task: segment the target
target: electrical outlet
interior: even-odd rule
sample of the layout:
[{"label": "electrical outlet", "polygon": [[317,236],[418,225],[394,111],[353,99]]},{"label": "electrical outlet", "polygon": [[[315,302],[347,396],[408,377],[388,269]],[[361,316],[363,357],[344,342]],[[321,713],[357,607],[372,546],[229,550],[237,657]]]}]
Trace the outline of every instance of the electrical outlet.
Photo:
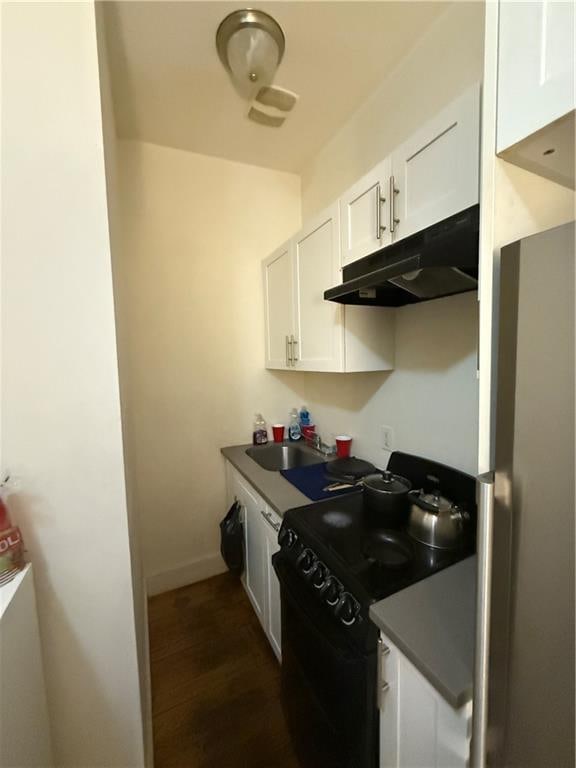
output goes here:
[{"label": "electrical outlet", "polygon": [[383,425],[381,428],[381,446],[383,450],[392,451],[394,450],[394,432],[393,428],[389,426]]}]

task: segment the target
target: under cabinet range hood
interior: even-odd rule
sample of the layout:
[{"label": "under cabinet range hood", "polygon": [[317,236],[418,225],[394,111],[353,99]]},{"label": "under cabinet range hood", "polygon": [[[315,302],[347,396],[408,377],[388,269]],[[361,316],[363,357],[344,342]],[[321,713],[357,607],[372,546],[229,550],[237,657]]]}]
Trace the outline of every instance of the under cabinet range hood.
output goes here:
[{"label": "under cabinet range hood", "polygon": [[479,206],[475,205],[430,227],[343,267],[343,284],[325,291],[324,299],[345,304],[382,306],[400,306],[469,291],[477,289],[479,226]]}]

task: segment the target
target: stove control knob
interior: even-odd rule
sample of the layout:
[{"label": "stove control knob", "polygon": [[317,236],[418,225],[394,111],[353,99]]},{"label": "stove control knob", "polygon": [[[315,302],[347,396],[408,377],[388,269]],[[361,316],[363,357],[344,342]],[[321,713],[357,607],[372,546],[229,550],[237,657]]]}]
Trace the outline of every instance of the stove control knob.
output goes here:
[{"label": "stove control knob", "polygon": [[360,611],[360,606],[356,600],[348,593],[344,592],[341,597],[335,609],[335,615],[339,618],[342,623],[348,626],[354,624]]},{"label": "stove control knob", "polygon": [[290,549],[296,542],[298,537],[296,533],[292,529],[288,528],[282,528],[279,533],[278,542],[280,546],[284,546]]},{"label": "stove control knob", "polygon": [[316,558],[314,554],[311,549],[305,548],[298,557],[296,561],[296,566],[301,570],[303,574],[307,574],[311,571],[315,564]]},{"label": "stove control knob", "polygon": [[311,580],[313,585],[317,589],[321,589],[325,585],[328,574],[328,570],[326,566],[321,562],[317,561]]},{"label": "stove control knob", "polygon": [[338,604],[342,591],[342,587],[335,577],[329,575],[324,585],[321,590],[321,595],[330,606],[335,606]]}]

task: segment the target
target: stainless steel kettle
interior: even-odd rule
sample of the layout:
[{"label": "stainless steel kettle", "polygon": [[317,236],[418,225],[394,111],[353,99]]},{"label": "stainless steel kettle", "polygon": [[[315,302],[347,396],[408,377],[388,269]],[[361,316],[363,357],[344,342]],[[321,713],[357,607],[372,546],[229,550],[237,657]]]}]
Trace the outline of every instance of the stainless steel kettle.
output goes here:
[{"label": "stainless steel kettle", "polygon": [[459,507],[450,500],[441,496],[438,489],[428,494],[421,491],[412,491],[408,494],[411,502],[408,529],[408,533],[415,539],[429,546],[440,549],[449,549],[458,547],[463,541],[465,524],[469,519],[468,513]]}]

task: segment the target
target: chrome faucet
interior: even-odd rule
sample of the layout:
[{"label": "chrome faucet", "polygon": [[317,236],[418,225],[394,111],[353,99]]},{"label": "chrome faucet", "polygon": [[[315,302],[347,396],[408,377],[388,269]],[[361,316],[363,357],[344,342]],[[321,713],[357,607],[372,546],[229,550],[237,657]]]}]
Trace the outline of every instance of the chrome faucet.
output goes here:
[{"label": "chrome faucet", "polygon": [[336,453],[336,445],[329,445],[323,442],[319,434],[314,434],[311,439],[312,447],[327,457]]}]

